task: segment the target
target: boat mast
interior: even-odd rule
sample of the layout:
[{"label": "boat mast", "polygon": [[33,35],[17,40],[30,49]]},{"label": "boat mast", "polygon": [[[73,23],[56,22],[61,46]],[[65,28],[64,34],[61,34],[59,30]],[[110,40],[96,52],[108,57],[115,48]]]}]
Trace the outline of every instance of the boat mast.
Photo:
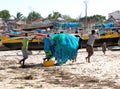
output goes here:
[{"label": "boat mast", "polygon": [[87,28],[88,27],[87,24],[87,5],[88,1],[86,0],[84,1],[85,7],[85,27]]}]

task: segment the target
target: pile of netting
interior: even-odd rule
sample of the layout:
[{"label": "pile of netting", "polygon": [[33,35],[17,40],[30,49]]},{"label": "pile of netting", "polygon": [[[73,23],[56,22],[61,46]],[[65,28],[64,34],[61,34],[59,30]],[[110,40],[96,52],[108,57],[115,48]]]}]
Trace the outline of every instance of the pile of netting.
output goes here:
[{"label": "pile of netting", "polygon": [[[56,60],[58,65],[64,64],[65,63],[69,60],[73,59],[77,56],[77,52],[79,44],[78,41],[79,43],[79,37],[75,37],[74,35],[63,33],[59,33],[61,34],[51,34],[49,38],[50,40],[51,38],[51,42],[49,41],[48,43],[48,41],[45,43],[44,41],[44,47],[46,45],[48,45],[46,46],[47,49],[48,49],[48,47],[47,46],[50,46],[49,47],[49,50],[51,51],[53,57],[55,57],[55,61]],[[45,48],[44,49],[45,51]]]}]

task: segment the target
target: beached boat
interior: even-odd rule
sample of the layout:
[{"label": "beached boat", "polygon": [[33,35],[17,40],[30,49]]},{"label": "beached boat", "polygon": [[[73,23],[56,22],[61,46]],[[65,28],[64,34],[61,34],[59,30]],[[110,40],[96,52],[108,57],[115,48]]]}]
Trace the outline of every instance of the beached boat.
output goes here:
[{"label": "beached boat", "polygon": [[[6,36],[2,36],[1,40],[2,39],[1,41],[3,45],[11,50],[17,50],[21,49],[22,45],[22,38],[24,37],[12,37],[10,38]],[[36,39],[33,39],[33,40],[29,42],[29,47],[30,51],[32,48],[34,50],[39,49],[43,49],[43,42],[39,39],[40,40]]]},{"label": "beached boat", "polygon": [[[94,46],[101,46],[103,42],[106,42],[107,44],[107,46],[114,46],[118,44],[119,34],[118,32],[108,31],[104,32],[106,33],[100,35],[100,39],[97,39],[95,42]],[[86,43],[88,39],[88,35],[83,35],[82,38],[83,39],[82,43],[82,47],[85,47],[86,45]]]},{"label": "beached boat", "polygon": [[[33,25],[35,26],[31,25],[25,25],[24,28],[18,31],[19,30],[15,31],[17,30],[9,30],[9,32],[4,32],[4,36],[2,33],[1,41],[2,45],[3,45],[11,50],[16,50],[21,49],[22,45],[22,41],[23,35],[24,33],[28,33],[32,35],[32,36],[36,36],[35,35],[40,37],[40,34],[39,36],[40,32],[39,34],[36,34],[37,30],[39,29],[41,32],[43,28],[44,29],[51,28],[52,26],[52,24],[48,24],[46,25]],[[32,50],[30,49],[34,50],[43,49],[43,44],[42,40],[34,38],[33,39],[33,40],[29,42],[29,50]]]},{"label": "beached boat", "polygon": [[[118,28],[117,31],[111,30],[103,32],[101,32],[100,39],[98,39],[94,42],[96,43],[93,45],[97,47],[102,45],[104,41],[105,42],[107,43],[107,46],[114,46],[118,45],[119,33]],[[16,49],[14,50],[18,49],[21,49],[22,43],[22,38],[19,38],[19,35],[16,36],[15,34],[11,35],[11,34],[8,35],[12,37],[8,37],[7,35],[3,35],[1,39],[2,39],[2,44],[6,47],[12,49]],[[30,43],[29,45],[29,49],[35,50],[38,49],[43,49],[43,45],[44,45],[42,41],[37,39],[33,39]],[[86,47],[86,43],[88,39],[88,35],[85,34],[88,32],[85,31],[82,36],[82,42],[80,39],[79,44],[80,44],[79,48],[83,48]],[[27,31],[25,31],[31,34],[34,34],[35,36],[34,31],[34,30],[31,31],[32,30]],[[77,34],[78,36],[80,35],[78,34]]]}]

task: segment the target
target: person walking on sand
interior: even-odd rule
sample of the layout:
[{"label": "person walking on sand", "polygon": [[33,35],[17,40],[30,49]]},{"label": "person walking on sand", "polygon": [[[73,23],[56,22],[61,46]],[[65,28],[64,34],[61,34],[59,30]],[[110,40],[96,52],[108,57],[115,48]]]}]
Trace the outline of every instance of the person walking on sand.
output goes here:
[{"label": "person walking on sand", "polygon": [[[99,35],[99,32],[94,30],[91,31],[91,34],[89,35],[89,38],[87,42],[86,51],[88,52],[88,56],[86,57],[86,62],[90,63],[90,57],[93,55],[94,52],[94,50],[93,50],[93,45],[94,45],[95,39],[98,39],[100,37],[98,36]],[[98,35],[97,34],[98,34]]]},{"label": "person walking on sand", "polygon": [[120,38],[119,36],[118,42],[118,46],[120,46]]},{"label": "person walking on sand", "polygon": [[22,62],[22,67],[26,66],[24,65],[25,63],[25,61],[28,57],[28,49],[29,41],[33,39],[30,37],[28,37],[28,33],[25,33],[25,36],[22,40],[22,49],[23,59],[22,59],[18,62],[21,64]]},{"label": "person walking on sand", "polygon": [[106,52],[106,43],[105,41],[102,45],[102,51],[104,54],[105,56]]}]

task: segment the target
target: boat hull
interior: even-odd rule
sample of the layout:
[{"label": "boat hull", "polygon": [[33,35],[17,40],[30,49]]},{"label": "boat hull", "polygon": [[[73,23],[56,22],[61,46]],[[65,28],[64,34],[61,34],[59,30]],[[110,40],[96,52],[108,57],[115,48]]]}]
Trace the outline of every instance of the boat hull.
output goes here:
[{"label": "boat hull", "polygon": [[[95,40],[94,47],[97,47],[102,46],[103,42],[106,42],[107,46],[114,46],[118,45],[118,41],[119,37],[114,37],[116,38],[107,38],[99,39]],[[87,40],[82,40],[81,42],[81,46],[82,48],[86,47]]]},{"label": "boat hull", "polygon": [[[118,45],[118,39],[120,38],[116,37],[118,38],[109,38],[103,39],[99,39],[95,41],[94,47],[101,47],[104,41],[105,42],[107,43],[107,46],[114,46]],[[44,45],[43,42],[38,42],[40,43],[36,42],[30,42],[29,45],[29,50],[43,50]],[[3,45],[11,50],[20,50],[22,46],[22,43],[4,43]],[[87,40],[83,40],[79,42],[79,46],[80,44],[79,49],[87,47],[86,46]]]},{"label": "boat hull", "polygon": [[[28,50],[43,50],[43,47],[44,45],[41,41],[40,43],[36,42],[31,42],[30,41]],[[4,43],[3,45],[9,49],[10,50],[21,50],[22,46],[22,43]]]}]

